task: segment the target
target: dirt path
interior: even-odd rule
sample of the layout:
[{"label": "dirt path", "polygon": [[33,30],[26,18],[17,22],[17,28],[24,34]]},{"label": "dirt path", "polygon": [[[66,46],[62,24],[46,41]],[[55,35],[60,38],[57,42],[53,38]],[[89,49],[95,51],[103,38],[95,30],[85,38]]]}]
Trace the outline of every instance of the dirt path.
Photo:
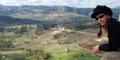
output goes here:
[{"label": "dirt path", "polygon": [[[76,31],[76,33],[86,34],[85,35],[87,36],[83,37],[83,39],[87,39],[92,38],[92,37],[97,38],[97,34],[91,33],[80,31]],[[102,37],[104,40],[108,40],[108,38],[103,36]],[[82,40],[82,37],[81,38]]]},{"label": "dirt path", "polygon": [[96,34],[89,33],[81,31],[76,31],[76,33],[80,33],[85,35],[78,37],[80,38],[76,38],[79,40],[78,43],[84,43],[96,37]]},{"label": "dirt path", "polygon": [[[88,44],[88,40],[89,41],[98,37],[95,35],[97,34],[91,33],[80,31],[76,31],[76,33],[79,33],[84,34],[84,35],[78,38],[76,39],[78,39],[78,43],[74,44],[79,48],[80,48],[84,49],[88,51],[91,51],[92,47],[96,44]],[[102,56],[104,54],[98,54],[96,55]],[[102,37],[106,39],[108,38],[104,37]]]},{"label": "dirt path", "polygon": [[94,46],[94,44],[88,44],[88,42],[95,39],[96,38],[97,38],[96,34],[84,32],[82,31],[76,31],[76,33],[80,33],[85,35],[78,37],[80,38],[76,38],[78,39],[78,43],[76,45],[77,47],[81,47],[86,48],[89,50],[93,49],[92,48],[92,46]]}]

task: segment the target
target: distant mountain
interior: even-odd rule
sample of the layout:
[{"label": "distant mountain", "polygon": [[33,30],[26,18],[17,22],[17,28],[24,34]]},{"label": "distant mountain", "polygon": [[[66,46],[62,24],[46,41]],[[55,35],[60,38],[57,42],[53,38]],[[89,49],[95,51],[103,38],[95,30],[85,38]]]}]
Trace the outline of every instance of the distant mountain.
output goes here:
[{"label": "distant mountain", "polygon": [[[0,15],[5,15],[10,16],[16,18],[25,19],[24,21],[28,19],[32,20],[41,21],[45,21],[51,23],[63,23],[70,22],[81,21],[88,20],[92,20],[90,16],[90,15],[92,12],[93,8],[78,8],[74,7],[62,6],[45,6],[39,5],[37,6],[31,5],[15,6],[6,6],[0,5]],[[120,13],[120,8],[116,8],[112,9],[114,14],[113,17],[118,18],[118,16]]]},{"label": "distant mountain", "polygon": [[[74,7],[62,6],[44,6],[40,5],[34,6],[36,5],[30,5],[16,6],[6,6],[0,5],[0,14],[5,15],[9,15],[15,17],[20,17],[18,16],[23,17],[19,15],[23,15],[27,17],[31,15],[42,14],[52,14],[56,13],[60,14],[65,13],[71,13],[83,15],[88,16],[90,15],[93,9],[94,8],[78,8]],[[120,8],[120,7],[116,7],[118,8],[114,8],[112,9],[115,14],[117,13],[118,14],[120,14],[120,10],[119,12]],[[116,15],[113,16],[116,17],[118,18]]]},{"label": "distant mountain", "polygon": [[113,14],[113,18],[114,16],[117,20],[119,17],[120,11],[120,7],[118,7],[113,9],[112,8]]},{"label": "distant mountain", "polygon": [[1,7],[4,5],[0,4],[0,8]]},{"label": "distant mountain", "polygon": [[90,14],[88,13],[93,9],[89,8],[77,8],[73,7],[61,6],[45,6],[37,5],[39,6],[29,5],[25,5],[21,6],[5,6],[1,7],[0,12],[0,14],[6,15],[10,15],[19,14],[17,13],[22,14],[28,14],[26,13],[31,14],[46,14],[59,13],[73,13],[86,15]]},{"label": "distant mountain", "polygon": [[61,23],[72,22],[77,21],[88,20],[89,16],[88,18],[89,12],[92,10],[89,8],[77,8],[73,7],[61,6],[43,6],[39,5],[39,6],[28,5],[25,5],[21,6],[6,6],[0,7],[1,8],[0,10],[0,14],[4,15],[8,15],[13,17],[16,18],[20,18],[24,19],[22,18],[27,19],[35,20],[39,21],[37,20],[42,21],[46,21],[50,23]]},{"label": "distant mountain", "polygon": [[27,24],[42,24],[46,22],[40,21],[36,21],[25,19],[14,18],[7,16],[0,15],[0,26],[7,25],[14,25]]}]

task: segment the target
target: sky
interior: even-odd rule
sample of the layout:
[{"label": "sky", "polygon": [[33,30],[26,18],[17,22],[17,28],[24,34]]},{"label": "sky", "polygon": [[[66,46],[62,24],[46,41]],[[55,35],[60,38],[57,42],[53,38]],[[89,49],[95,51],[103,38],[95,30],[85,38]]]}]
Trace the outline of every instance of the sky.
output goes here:
[{"label": "sky", "polygon": [[82,8],[93,8],[97,6],[98,5],[105,5],[112,8],[119,7],[120,7],[120,0],[0,0],[0,4],[10,6],[15,6],[28,5],[39,5],[52,6],[56,5],[65,6],[75,7]]}]

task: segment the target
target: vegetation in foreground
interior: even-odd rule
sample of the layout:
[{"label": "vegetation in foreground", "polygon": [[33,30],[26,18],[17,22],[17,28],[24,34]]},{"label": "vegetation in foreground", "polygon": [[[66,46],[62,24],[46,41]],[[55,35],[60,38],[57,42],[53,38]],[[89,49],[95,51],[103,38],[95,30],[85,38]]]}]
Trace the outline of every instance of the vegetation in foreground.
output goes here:
[{"label": "vegetation in foreground", "polygon": [[92,54],[88,51],[82,50],[68,50],[55,53],[53,53],[45,52],[44,49],[29,49],[22,51],[18,53],[19,52],[16,52],[12,53],[14,52],[9,52],[5,54],[2,54],[0,57],[5,57],[0,59],[4,60],[99,60],[101,57],[97,55]]},{"label": "vegetation in foreground", "polygon": [[51,58],[49,59],[52,60],[99,60],[100,58],[100,56],[94,55],[87,51],[83,50],[75,51],[77,50],[70,50],[69,52],[65,51],[67,52],[63,51],[65,52],[60,52],[52,54]]},{"label": "vegetation in foreground", "polygon": [[[25,52],[13,53],[13,52],[5,54],[1,54],[1,58],[4,60],[50,60],[48,59],[53,60],[71,60],[69,59],[74,60],[79,60],[77,59],[81,60],[79,59],[84,60],[97,60],[101,57],[94,55],[93,55],[86,51],[80,50],[72,50],[72,49],[69,51],[65,51],[63,50],[58,52],[52,53],[49,52],[51,51],[45,52],[45,50],[37,49],[39,50],[25,50]],[[23,43],[25,43],[25,40],[29,40],[27,43],[29,43],[29,41],[34,38],[38,36],[36,35],[40,35],[39,34],[35,32],[40,32],[32,29],[27,29],[24,27],[25,28],[10,30],[12,31],[7,31],[7,32],[8,34],[7,34],[5,33],[6,31],[2,31],[1,34],[2,35],[4,35],[4,37],[7,37],[8,35],[8,39],[11,34],[13,38],[14,37],[18,38],[20,39],[17,39],[15,39],[15,38],[8,41],[12,41],[13,42],[9,44],[12,44],[13,46],[17,46],[21,44],[13,44],[18,42],[22,44]],[[60,41],[64,43],[60,44],[63,47],[64,44],[70,44],[77,43],[77,40],[74,38],[81,36],[81,34],[78,34],[74,32],[70,33],[65,32],[61,33],[58,35],[56,36],[59,38],[67,36],[69,36],[73,38],[69,38],[71,39]],[[56,46],[50,46],[53,48]],[[6,38],[4,41],[6,40],[6,42],[7,42]],[[20,38],[23,38],[25,39],[21,39]],[[9,33],[11,33],[10,35],[9,34]],[[22,40],[23,42],[20,41]],[[15,35],[16,33],[16,37]],[[26,38],[24,37],[28,37]],[[56,47],[55,49],[57,49]],[[8,45],[7,46],[8,48]]]}]

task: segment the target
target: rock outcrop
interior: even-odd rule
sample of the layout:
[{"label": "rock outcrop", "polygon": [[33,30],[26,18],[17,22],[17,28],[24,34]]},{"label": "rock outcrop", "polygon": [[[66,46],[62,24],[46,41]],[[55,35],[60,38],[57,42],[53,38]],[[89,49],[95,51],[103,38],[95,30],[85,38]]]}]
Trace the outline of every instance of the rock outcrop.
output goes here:
[{"label": "rock outcrop", "polygon": [[120,51],[115,51],[117,52],[106,52],[100,60],[120,60]]}]

